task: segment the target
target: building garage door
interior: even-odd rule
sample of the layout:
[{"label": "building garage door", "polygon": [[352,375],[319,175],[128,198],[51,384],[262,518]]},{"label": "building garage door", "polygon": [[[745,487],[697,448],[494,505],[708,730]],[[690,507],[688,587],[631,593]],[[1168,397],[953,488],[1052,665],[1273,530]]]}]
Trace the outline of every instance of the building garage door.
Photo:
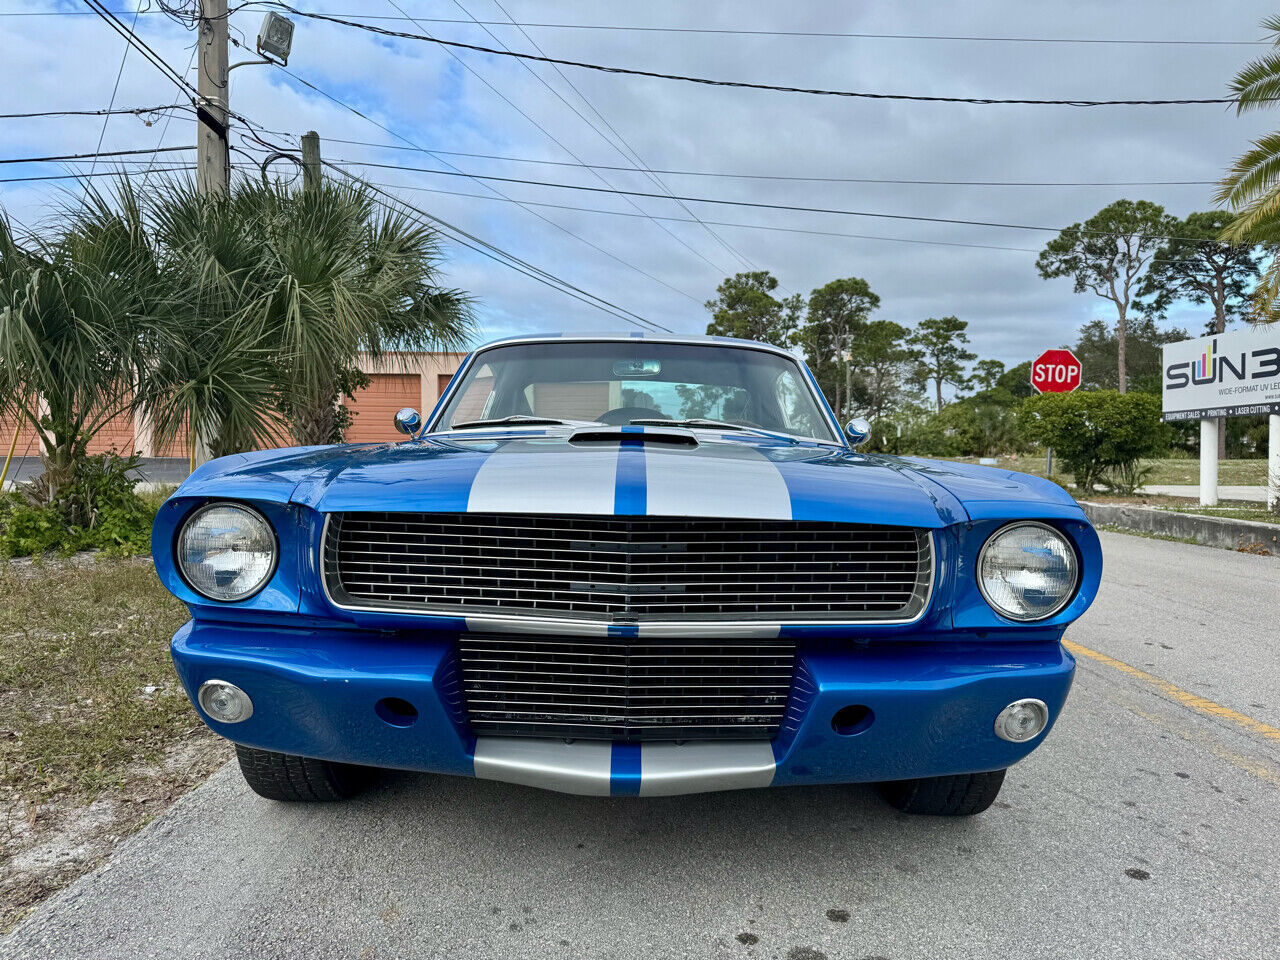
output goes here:
[{"label": "building garage door", "polygon": [[368,442],[391,441],[403,439],[394,426],[393,419],[396,412],[403,407],[419,408],[422,400],[421,377],[417,374],[371,374],[369,387],[356,393],[353,401],[347,403],[353,414],[353,422],[347,433],[347,442]]}]

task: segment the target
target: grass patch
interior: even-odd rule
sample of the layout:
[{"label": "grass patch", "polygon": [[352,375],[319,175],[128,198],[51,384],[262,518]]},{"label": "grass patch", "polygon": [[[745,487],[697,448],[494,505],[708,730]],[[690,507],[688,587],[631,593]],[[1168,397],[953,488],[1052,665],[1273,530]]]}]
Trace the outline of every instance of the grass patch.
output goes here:
[{"label": "grass patch", "polygon": [[127,764],[155,760],[165,745],[197,722],[173,670],[168,651],[170,637],[187,618],[185,608],[162,587],[150,563],[100,560],[79,564],[39,565],[23,568],[12,564],[0,570],[0,595],[6,598],[0,610],[0,726],[14,734],[0,742],[4,786],[34,800],[47,798],[67,789],[91,796],[105,786],[117,785]]},{"label": "grass patch", "polygon": [[120,837],[131,832],[204,777],[227,756],[226,746],[201,724],[178,682],[167,650],[173,633],[188,618],[185,608],[162,587],[150,563],[143,560],[78,557],[70,561],[0,563],[0,746],[0,807],[6,812],[0,840],[0,931],[13,923],[35,902],[93,866]]}]

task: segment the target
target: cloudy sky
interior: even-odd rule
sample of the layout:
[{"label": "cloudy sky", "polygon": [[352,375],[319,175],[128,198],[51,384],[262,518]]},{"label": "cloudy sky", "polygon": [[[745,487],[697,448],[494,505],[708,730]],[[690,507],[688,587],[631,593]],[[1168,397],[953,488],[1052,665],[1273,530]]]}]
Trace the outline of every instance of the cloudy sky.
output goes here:
[{"label": "cloudy sky", "polygon": [[[322,96],[275,67],[249,66],[232,73],[232,108],[283,136],[319,130],[326,159],[380,163],[682,196],[1056,227],[1080,221],[1119,197],[1155,200],[1177,215],[1211,207],[1209,184],[1121,186],[995,186],[787,181],[767,177],[973,181],[1214,181],[1251,139],[1280,124],[1280,115],[1237,116],[1221,105],[1080,108],[869,101],[706,86],[537,65],[298,18],[289,70],[365,116]],[[1101,99],[1216,97],[1242,63],[1266,49],[1254,43],[1176,44],[1056,43],[782,35],[788,32],[1195,41],[1259,41],[1259,22],[1275,5],[1248,0],[1039,3],[975,0],[966,4],[653,0],[648,4],[534,0],[297,0],[299,8],[367,19],[390,28],[489,46],[661,72],[805,87],[967,97]],[[786,290],[805,293],[837,277],[864,276],[883,300],[879,317],[910,323],[952,313],[968,321],[978,354],[1014,363],[1069,340],[1084,321],[1115,316],[1106,302],[1072,293],[1069,281],[1041,281],[1034,268],[1036,252],[1052,234],[1037,231],[773,210],[600,193],[371,167],[352,167],[430,212],[582,288],[675,331],[702,332],[708,317],[702,305],[725,275],[747,268],[771,269]],[[110,102],[125,43],[79,2],[0,1],[0,112],[103,108]],[[478,298],[481,340],[512,332],[619,329],[625,323],[457,246],[447,246],[446,280]],[[3,159],[94,151],[102,118],[0,120]],[[168,124],[117,115],[106,127],[103,150],[193,144],[193,120],[181,113]],[[125,61],[114,105],[132,107],[174,102],[178,90],[134,51]],[[180,72],[191,60],[193,34],[144,1],[136,31]],[[74,183],[0,183],[0,205],[21,224],[36,225]],[[510,18],[520,23],[682,28],[689,32],[476,26]],[[250,5],[231,16],[232,32],[252,44],[263,10]],[[61,175],[71,164],[5,164],[3,178]],[[638,163],[664,172],[658,184],[642,173],[577,167],[580,163],[632,168]],[[1202,311],[1188,305],[1170,319],[1198,330]],[[760,179],[694,176],[688,172],[759,175]],[[132,22],[133,0],[109,4]],[[751,35],[699,32],[713,29],[762,31]]]}]

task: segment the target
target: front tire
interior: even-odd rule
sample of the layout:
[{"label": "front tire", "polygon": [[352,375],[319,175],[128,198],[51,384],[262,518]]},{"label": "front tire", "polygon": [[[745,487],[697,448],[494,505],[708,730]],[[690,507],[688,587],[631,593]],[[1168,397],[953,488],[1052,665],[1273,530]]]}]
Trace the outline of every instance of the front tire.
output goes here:
[{"label": "front tire", "polygon": [[260,796],[269,799],[288,802],[333,801],[347,799],[361,790],[369,780],[370,772],[367,768],[268,751],[236,744],[237,759],[243,776],[251,789]]},{"label": "front tire", "polygon": [[944,816],[969,816],[984,812],[995,801],[1007,772],[1002,769],[996,771],[887,782],[878,785],[883,798],[894,808],[909,814]]}]

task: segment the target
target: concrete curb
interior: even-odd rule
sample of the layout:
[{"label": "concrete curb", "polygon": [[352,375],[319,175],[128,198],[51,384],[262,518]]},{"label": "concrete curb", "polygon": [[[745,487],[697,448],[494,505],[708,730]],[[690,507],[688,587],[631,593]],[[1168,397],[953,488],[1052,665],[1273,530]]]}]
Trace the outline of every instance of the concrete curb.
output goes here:
[{"label": "concrete curb", "polygon": [[1258,553],[1264,550],[1274,555],[1280,555],[1280,525],[1179,513],[1147,507],[1123,504],[1103,504],[1081,500],[1080,505],[1092,522],[1098,525],[1112,525],[1141,532],[1164,535],[1193,540],[1204,545]]}]

